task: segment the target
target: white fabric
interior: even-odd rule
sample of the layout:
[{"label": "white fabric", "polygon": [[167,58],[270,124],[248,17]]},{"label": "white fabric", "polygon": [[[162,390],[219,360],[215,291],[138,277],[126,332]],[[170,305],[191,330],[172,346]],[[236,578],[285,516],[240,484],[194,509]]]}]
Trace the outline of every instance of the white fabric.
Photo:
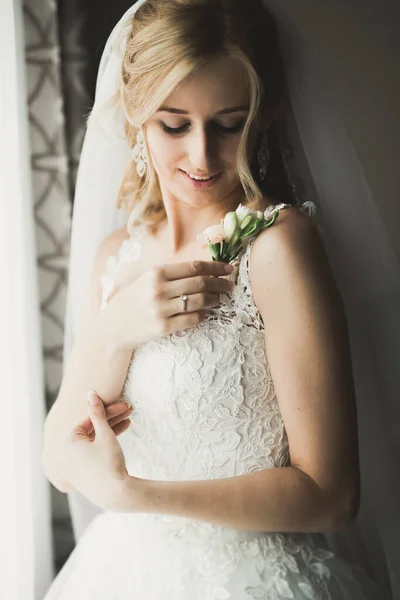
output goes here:
[{"label": "white fabric", "polygon": [[[344,58],[341,52],[346,42],[346,24],[352,15],[348,5],[337,3],[333,14],[329,13],[329,1],[322,7],[316,0],[304,2],[300,11],[296,2],[265,1],[279,24],[292,102],[299,136],[295,140],[296,149],[304,152],[312,178],[309,189],[319,205],[327,250],[346,305],[352,349],[358,408],[362,481],[362,501],[358,522],[346,532],[328,536],[333,547],[369,571],[378,580],[392,588],[393,598],[400,595],[400,555],[398,551],[400,488],[398,476],[399,456],[396,425],[399,420],[399,379],[396,362],[399,352],[400,326],[399,303],[400,295],[399,258],[393,237],[396,206],[389,201],[395,196],[382,195],[377,182],[376,172],[379,164],[384,174],[379,154],[389,152],[389,146],[369,147],[369,154],[375,152],[376,161],[368,163],[361,137],[354,122],[368,106],[368,99],[354,85],[345,98],[346,74],[362,81],[362,73],[352,65],[352,46],[349,42]],[[83,295],[96,249],[101,239],[125,222],[114,208],[116,192],[130,154],[121,136],[116,137],[115,131],[122,131],[102,113],[101,132],[98,120],[89,124],[81,159],[75,203],[65,344],[65,356],[67,360],[81,312]],[[108,42],[101,65],[95,109],[109,96],[118,63]],[[78,541],[98,510],[79,495],[71,496],[71,512]],[[332,19],[338,20],[342,17],[340,44],[325,43]],[[138,2],[123,18],[130,15],[143,2]],[[102,515],[101,519],[108,524],[110,516]],[[362,38],[360,27],[353,32]],[[373,164],[375,178],[369,177]]]},{"label": "white fabric", "polygon": [[[249,267],[252,239],[242,255],[236,285],[232,292],[222,295],[221,302],[199,326],[145,343],[138,347],[129,368],[123,395],[133,406],[130,428],[119,438],[129,474],[140,478],[164,481],[216,479],[243,475],[257,470],[288,466],[290,462],[288,441],[266,355],[264,324],[252,297]],[[44,600],[97,600],[145,598],[149,600],[240,600],[247,598],[313,600],[384,600],[388,598],[359,567],[352,565],[333,553],[321,534],[270,533],[240,530],[176,516],[106,512],[97,516],[86,530],[55,584]],[[117,256],[117,265],[123,265],[130,245],[138,258],[136,232]]]},{"label": "white fabric", "polygon": [[[43,471],[43,429],[46,415],[45,406],[46,395],[42,329],[40,305],[39,272],[37,261],[38,252],[49,252],[49,245],[45,251],[41,245],[43,238],[36,239],[35,217],[38,207],[35,203],[31,173],[31,153],[38,143],[37,137],[30,136],[27,99],[32,93],[33,86],[28,74],[26,62],[30,56],[30,38],[24,27],[24,14],[28,18],[31,3],[25,4],[17,0],[4,0],[0,7],[0,273],[1,283],[0,306],[0,361],[1,407],[0,464],[1,481],[0,502],[0,570],[1,576],[0,597],[9,600],[35,600],[42,597],[54,576],[51,522],[51,505],[50,488]],[[41,114],[37,94],[32,112],[36,115]],[[47,32],[51,23],[47,20]]]},{"label": "white fabric", "polygon": [[[100,242],[110,233],[126,224],[126,212],[116,210],[117,191],[120,184],[131,154],[123,134],[124,121],[122,112],[116,113],[107,110],[107,103],[115,94],[120,61],[114,49],[114,44],[121,25],[146,0],[139,0],[132,8],[128,10],[109,36],[100,63],[96,89],[95,103],[88,124],[80,159],[74,202],[65,325],[64,342],[64,368],[71,351],[82,313],[84,300],[94,259]],[[74,491],[69,494],[69,502],[75,539],[79,539],[89,522],[100,510],[79,493]]]}]

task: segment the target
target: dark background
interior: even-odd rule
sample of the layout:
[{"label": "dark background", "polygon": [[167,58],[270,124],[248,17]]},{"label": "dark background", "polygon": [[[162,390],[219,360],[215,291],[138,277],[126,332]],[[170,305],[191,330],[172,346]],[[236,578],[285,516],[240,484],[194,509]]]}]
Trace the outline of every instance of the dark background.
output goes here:
[{"label": "dark background", "polygon": [[103,0],[58,0],[58,26],[60,46],[60,63],[66,122],[65,122],[68,151],[70,180],[70,196],[73,200],[78,161],[83,138],[86,117],[93,105],[97,71],[104,47],[110,32],[127,9],[136,3],[132,0],[118,0],[114,2]]}]

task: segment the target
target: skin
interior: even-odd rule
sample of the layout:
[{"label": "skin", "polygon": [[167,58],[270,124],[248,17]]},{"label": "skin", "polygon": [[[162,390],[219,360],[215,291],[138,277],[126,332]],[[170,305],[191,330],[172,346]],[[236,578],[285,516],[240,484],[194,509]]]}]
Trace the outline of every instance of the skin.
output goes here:
[{"label": "skin", "polygon": [[[173,257],[186,250],[196,250],[196,235],[212,224],[217,224],[226,213],[235,209],[244,199],[243,191],[234,171],[236,155],[244,123],[248,114],[249,96],[244,67],[232,58],[221,57],[203,67],[177,87],[160,108],[147,122],[144,128],[152,162],[159,178],[167,219],[157,233],[157,237],[167,255]],[[211,189],[193,189],[182,174],[181,170],[200,176],[208,176],[223,172],[222,176]],[[178,135],[171,135],[163,130],[162,123],[171,128],[187,127]],[[217,114],[221,111],[239,107],[243,108],[227,114]],[[222,131],[221,127],[237,129],[230,133]],[[179,114],[174,111],[184,111],[188,114]],[[255,126],[250,137],[254,138]],[[170,112],[164,109],[175,109]]]},{"label": "skin", "polygon": [[[294,208],[282,210],[275,224],[258,236],[251,253],[250,270],[253,296],[265,326],[265,340],[269,364],[290,447],[290,466],[268,469],[240,476],[215,480],[170,482],[144,480],[129,476],[122,478],[120,493],[100,500],[109,509],[131,512],[150,512],[178,515],[241,529],[272,531],[335,531],[352,522],[358,511],[360,491],[356,407],[346,318],[342,301],[334,280],[324,248],[314,223]],[[152,161],[159,176],[167,217],[152,238],[147,238],[140,269],[181,260],[209,259],[208,251],[201,250],[195,241],[197,234],[235,208],[244,200],[234,173],[234,160],[241,133],[220,135],[214,123],[231,128],[246,116],[246,110],[222,116],[216,114],[222,109],[249,104],[242,67],[226,57],[209,64],[177,88],[163,105],[188,113],[183,115],[159,110],[146,124],[145,131]],[[193,190],[181,175],[181,169],[197,174],[212,174],[223,171],[220,181],[208,190]],[[124,459],[115,444],[115,437],[106,435],[97,440],[99,455],[103,455],[103,444],[117,460],[119,477],[123,471]],[[170,127],[188,126],[184,133],[173,138],[162,130],[161,121]]]}]

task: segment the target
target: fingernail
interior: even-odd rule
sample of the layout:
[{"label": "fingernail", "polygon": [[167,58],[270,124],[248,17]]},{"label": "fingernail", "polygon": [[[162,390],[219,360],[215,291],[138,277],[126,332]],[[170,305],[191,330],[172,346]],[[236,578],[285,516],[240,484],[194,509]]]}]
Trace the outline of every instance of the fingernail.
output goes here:
[{"label": "fingernail", "polygon": [[88,400],[89,404],[94,405],[100,402],[95,391],[91,390],[88,394]]},{"label": "fingernail", "polygon": [[229,264],[225,265],[225,270],[227,273],[231,273],[233,270],[233,266]]}]

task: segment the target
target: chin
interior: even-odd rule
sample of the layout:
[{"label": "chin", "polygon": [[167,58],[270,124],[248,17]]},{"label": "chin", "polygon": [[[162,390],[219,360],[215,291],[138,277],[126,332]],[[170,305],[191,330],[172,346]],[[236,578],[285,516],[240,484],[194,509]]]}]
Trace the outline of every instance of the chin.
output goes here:
[{"label": "chin", "polygon": [[212,205],[217,204],[222,195],[218,194],[212,193],[202,190],[190,191],[184,191],[180,191],[179,196],[178,196],[181,201],[192,206],[197,207],[202,207],[208,205]]}]

